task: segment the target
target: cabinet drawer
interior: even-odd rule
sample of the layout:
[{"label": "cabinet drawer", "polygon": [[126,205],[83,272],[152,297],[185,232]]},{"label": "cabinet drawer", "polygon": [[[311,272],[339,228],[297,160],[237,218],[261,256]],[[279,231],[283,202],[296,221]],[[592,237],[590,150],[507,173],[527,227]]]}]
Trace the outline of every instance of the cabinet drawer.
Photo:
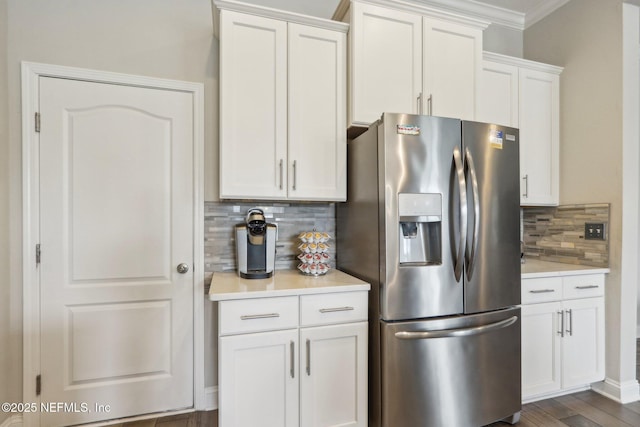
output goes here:
[{"label": "cabinet drawer", "polygon": [[262,298],[239,300],[221,301],[219,304],[219,334],[224,335],[294,328],[298,327],[298,296],[290,296],[288,297]]},{"label": "cabinet drawer", "polygon": [[568,276],[563,278],[563,293],[564,299],[571,299],[600,296],[604,295],[604,274],[591,274],[587,275]]},{"label": "cabinet drawer", "polygon": [[368,316],[368,292],[348,292],[324,294],[301,296],[300,305],[301,315],[300,313],[301,326],[306,326],[359,321],[367,320]]},{"label": "cabinet drawer", "polygon": [[561,300],[563,296],[562,279],[559,277],[549,277],[545,278],[540,278],[526,279],[522,280],[522,292],[521,299],[523,304],[537,303]]}]

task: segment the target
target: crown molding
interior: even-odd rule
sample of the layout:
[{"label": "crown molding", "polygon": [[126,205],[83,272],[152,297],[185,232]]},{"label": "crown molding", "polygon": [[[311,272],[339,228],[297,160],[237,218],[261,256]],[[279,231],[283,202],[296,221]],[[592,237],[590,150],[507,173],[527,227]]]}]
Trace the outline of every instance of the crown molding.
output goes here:
[{"label": "crown molding", "polygon": [[[474,0],[359,0],[355,0],[391,7],[405,6],[403,8],[412,7],[417,11],[431,11],[436,10],[456,15],[460,15],[500,26],[522,31],[534,24],[564,5],[571,0],[547,0],[541,3],[534,9],[525,14],[521,12],[503,8]],[[347,13],[351,0],[341,0],[337,7],[332,19],[341,21]]]},{"label": "crown molding", "polygon": [[549,64],[542,63],[525,59],[505,55],[487,51],[483,51],[483,60],[495,62],[518,67],[524,67],[528,69],[560,75],[564,69],[563,67]]},{"label": "crown molding", "polygon": [[547,1],[539,3],[539,6],[527,13],[525,18],[525,22],[524,29],[528,28],[541,20],[570,1],[571,0],[547,0]]},{"label": "crown molding", "polygon": [[511,10],[473,0],[413,0],[419,3],[427,5],[436,8],[490,22],[492,24],[498,25],[522,31],[525,27],[525,14]]}]

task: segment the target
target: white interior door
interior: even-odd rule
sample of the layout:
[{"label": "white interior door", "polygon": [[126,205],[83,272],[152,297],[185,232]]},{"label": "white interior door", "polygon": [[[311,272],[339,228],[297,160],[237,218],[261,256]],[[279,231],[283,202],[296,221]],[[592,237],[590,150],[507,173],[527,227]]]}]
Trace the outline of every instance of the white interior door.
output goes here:
[{"label": "white interior door", "polygon": [[[40,240],[42,253],[40,268],[40,296],[41,402],[65,402],[79,405],[56,412],[41,412],[41,425],[52,426],[76,424],[194,406],[193,347],[194,184],[193,179],[193,94],[186,92],[46,77],[40,77]],[[176,269],[182,262],[190,269],[181,275]]]}]

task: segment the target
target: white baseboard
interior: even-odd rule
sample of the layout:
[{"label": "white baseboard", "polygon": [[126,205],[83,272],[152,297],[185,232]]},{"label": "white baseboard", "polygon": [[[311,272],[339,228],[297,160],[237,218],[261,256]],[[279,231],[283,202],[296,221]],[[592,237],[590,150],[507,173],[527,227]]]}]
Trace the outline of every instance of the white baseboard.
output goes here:
[{"label": "white baseboard", "polygon": [[585,385],[587,386],[582,386],[574,388],[568,389],[564,389],[559,391],[547,393],[542,394],[531,397],[523,398],[522,404],[526,404],[538,401],[557,397],[578,392],[583,391],[590,389],[590,385]]},{"label": "white baseboard", "polygon": [[604,396],[623,404],[634,402],[640,400],[640,385],[637,380],[625,381],[623,384],[607,378],[602,382],[592,384],[592,389],[596,392]]},{"label": "white baseboard", "polygon": [[22,427],[23,423],[23,418],[21,414],[15,414],[13,415],[12,415],[1,424],[0,423],[0,427]]},{"label": "white baseboard", "polygon": [[211,387],[205,387],[205,410],[209,411],[210,410],[214,410],[218,409],[218,386]]}]

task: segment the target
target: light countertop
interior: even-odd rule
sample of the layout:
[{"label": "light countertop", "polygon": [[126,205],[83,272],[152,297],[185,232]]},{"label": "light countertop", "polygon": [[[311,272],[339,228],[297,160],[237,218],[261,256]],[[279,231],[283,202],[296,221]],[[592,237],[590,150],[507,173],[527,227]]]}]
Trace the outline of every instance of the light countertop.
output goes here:
[{"label": "light countertop", "polygon": [[338,270],[333,269],[325,275],[315,277],[302,275],[298,270],[276,270],[271,278],[265,279],[243,279],[235,272],[213,273],[209,295],[209,299],[215,301],[282,296],[357,291],[370,290],[370,284],[356,278]]},{"label": "light countertop", "polygon": [[610,269],[606,268],[561,263],[544,261],[533,259],[526,259],[526,263],[521,265],[521,276],[523,279],[534,278],[572,275],[595,274],[609,273]]}]

